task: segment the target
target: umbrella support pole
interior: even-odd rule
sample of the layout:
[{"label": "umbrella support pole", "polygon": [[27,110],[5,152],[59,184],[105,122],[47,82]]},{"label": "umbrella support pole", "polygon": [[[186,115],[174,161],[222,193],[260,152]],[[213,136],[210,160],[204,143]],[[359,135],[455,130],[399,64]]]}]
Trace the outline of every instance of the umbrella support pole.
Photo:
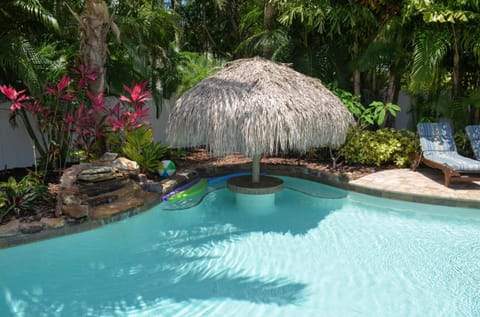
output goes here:
[{"label": "umbrella support pole", "polygon": [[227,186],[231,191],[242,194],[259,195],[263,195],[272,194],[281,191],[283,188],[283,180],[279,178],[270,176],[260,176],[260,155],[253,155],[252,170],[252,176],[240,176],[231,178],[227,180]]},{"label": "umbrella support pole", "polygon": [[252,183],[259,183],[260,181],[260,155],[253,155],[252,166]]}]

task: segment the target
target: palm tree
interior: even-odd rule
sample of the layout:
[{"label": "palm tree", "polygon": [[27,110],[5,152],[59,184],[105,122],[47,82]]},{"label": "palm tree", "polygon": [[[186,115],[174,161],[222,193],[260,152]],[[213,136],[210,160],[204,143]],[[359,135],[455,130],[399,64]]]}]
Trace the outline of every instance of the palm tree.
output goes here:
[{"label": "palm tree", "polygon": [[[406,18],[414,19],[420,16],[425,23],[418,27],[414,36],[415,40],[414,45],[414,60],[409,88],[413,92],[421,92],[427,89],[438,87],[443,65],[448,65],[451,76],[452,96],[458,96],[461,92],[461,60],[465,55],[470,53],[474,56],[480,57],[479,38],[476,31],[480,25],[480,4],[474,0],[460,2],[445,0],[435,3],[412,1],[406,6]],[[447,58],[452,59],[445,64]]]},{"label": "palm tree", "polygon": [[107,58],[108,47],[107,38],[108,33],[112,31],[119,39],[120,33],[118,28],[109,12],[107,4],[102,0],[86,0],[84,4],[83,9],[80,16],[72,10],[72,13],[78,22],[80,30],[80,53],[83,64],[87,65],[92,69],[96,71],[96,80],[90,83],[89,90],[95,95],[105,92],[106,86],[106,69],[105,65]]},{"label": "palm tree", "polygon": [[361,73],[358,64],[358,60],[363,53],[373,37],[378,27],[377,20],[370,7],[362,1],[347,0],[343,1],[332,2],[325,0],[303,0],[285,1],[275,0],[281,13],[280,21],[290,26],[295,20],[305,24],[309,28],[314,29],[322,36],[328,38],[327,44],[333,50],[340,44],[350,55],[350,62],[353,86],[353,90],[356,95],[361,95]]},{"label": "palm tree", "polygon": [[[454,119],[461,125],[471,122],[470,107],[475,106],[471,101],[474,96],[478,95],[480,47],[480,37],[477,30],[480,26],[480,5],[478,1],[470,0],[460,2],[447,0],[432,3],[428,2],[408,1],[405,7],[405,18],[420,21],[414,33],[414,57],[410,75],[409,92],[417,94],[428,92],[427,97],[432,101],[433,116],[443,115]],[[472,117],[478,117],[478,107]]]},{"label": "palm tree", "polygon": [[395,2],[381,1],[381,3],[370,4],[375,14],[378,18],[380,27],[377,33],[363,54],[359,59],[359,64],[360,70],[370,73],[372,78],[371,89],[373,95],[377,96],[379,90],[387,87],[385,96],[383,102],[397,104],[400,88],[401,80],[411,65],[410,61],[412,57],[411,51],[413,44],[412,45],[411,35],[413,31],[413,23],[404,20],[401,14],[401,6]]},{"label": "palm tree", "polygon": [[277,5],[274,1],[266,0],[253,1],[249,6],[244,6],[247,12],[241,17],[240,24],[240,31],[244,39],[238,45],[236,49],[237,53],[244,57],[250,57],[259,55],[265,58],[276,60],[281,59],[281,55],[283,54],[288,43],[288,36],[286,30],[277,22],[278,18],[278,12]]},{"label": "palm tree", "polygon": [[[122,45],[120,49],[124,50],[131,64],[131,78],[138,80],[149,80],[153,98],[157,107],[157,117],[160,112],[163,99],[168,98],[176,90],[180,80],[177,70],[178,56],[177,48],[181,45],[176,42],[181,34],[180,16],[170,9],[165,8],[162,1],[149,1],[139,0],[133,5],[126,3],[119,4],[116,8],[118,25],[121,31],[121,39]],[[125,77],[120,74],[115,74],[120,78]]]}]

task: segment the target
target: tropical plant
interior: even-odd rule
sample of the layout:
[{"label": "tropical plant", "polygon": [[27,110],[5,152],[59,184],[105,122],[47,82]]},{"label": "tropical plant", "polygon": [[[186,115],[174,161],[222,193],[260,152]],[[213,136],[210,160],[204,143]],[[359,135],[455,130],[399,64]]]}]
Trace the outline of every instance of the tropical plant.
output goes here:
[{"label": "tropical plant", "polygon": [[177,91],[177,96],[181,96],[188,90],[194,86],[199,82],[222,68],[225,63],[223,60],[209,57],[201,54],[189,52],[182,52],[179,54],[180,60],[178,66],[178,71],[181,79]]},{"label": "tropical plant", "polygon": [[213,55],[215,57],[226,58],[239,57],[235,50],[236,46],[243,40],[243,35],[240,26],[241,15],[253,5],[256,5],[259,1],[250,1],[234,0],[230,1],[220,0],[198,0],[182,1],[176,0],[177,6],[176,11],[180,13],[184,25],[184,29],[181,46],[183,50],[193,52]]},{"label": "tropical plant", "polygon": [[153,130],[149,127],[142,126],[132,131],[125,131],[125,142],[122,148],[122,153],[128,158],[138,163],[142,171],[151,173],[155,172],[164,156],[168,152],[168,147],[163,146],[161,142],[154,142],[153,137]]},{"label": "tropical plant", "polygon": [[411,65],[413,45],[411,36],[415,25],[413,21],[405,20],[401,14],[401,4],[393,0],[377,0],[375,1],[368,1],[367,5],[369,5],[379,22],[379,27],[374,37],[358,60],[359,69],[364,73],[365,83],[372,97],[369,99],[374,99],[378,96],[383,96],[382,101],[385,103],[397,103],[402,81],[406,72],[410,69]]},{"label": "tropical plant", "polygon": [[350,56],[348,61],[353,80],[353,93],[356,95],[361,95],[361,72],[358,64],[358,60],[363,53],[374,36],[378,27],[378,20],[366,1],[356,1],[352,0],[332,2],[328,1],[301,0],[289,1],[275,0],[280,12],[280,21],[285,24],[290,25],[298,20],[309,28],[314,29],[320,34],[329,38],[328,44],[333,49],[340,41],[343,49],[347,51]]},{"label": "tropical plant", "polygon": [[380,127],[384,124],[388,116],[395,117],[397,113],[401,110],[399,106],[391,103],[385,103],[378,101],[372,101],[367,107],[360,119],[363,126],[366,123],[372,125],[376,125]]},{"label": "tropical plant", "polygon": [[[159,116],[163,99],[168,99],[176,90],[180,80],[177,70],[177,66],[179,59],[176,48],[180,45],[174,42],[181,37],[182,27],[179,14],[174,11],[165,8],[163,1],[153,1],[140,0],[117,3],[114,8],[118,25],[121,32],[121,46],[116,48],[108,64],[110,73],[110,90],[116,93],[123,83],[122,78],[127,74],[136,80],[147,78],[156,109],[156,115]],[[116,69],[118,65],[122,65],[121,69]]]},{"label": "tropical plant", "polygon": [[468,157],[474,157],[474,155],[470,141],[465,131],[464,129],[455,131],[454,135],[454,139],[456,144],[457,150],[460,155]]},{"label": "tropical plant", "polygon": [[[47,168],[51,166],[63,167],[71,151],[82,151],[87,158],[93,158],[103,154],[107,147],[106,140],[107,134],[125,130],[135,129],[143,125],[143,119],[149,115],[145,103],[149,100],[150,90],[145,90],[147,82],[139,84],[133,83],[131,88],[124,86],[129,96],[121,95],[120,100],[112,109],[108,108],[102,93],[94,96],[87,88],[89,83],[96,78],[95,73],[83,65],[78,65],[72,72],[75,78],[64,75],[56,85],[46,86],[44,94],[40,100],[27,95],[25,90],[17,91],[12,87],[4,85],[0,86],[0,90],[11,102],[10,110],[13,116],[20,115],[25,124],[28,133]],[[32,116],[36,125],[32,125],[31,120]],[[38,135],[35,129],[40,132]]]},{"label": "tropical plant", "polygon": [[415,41],[414,60],[409,88],[413,92],[423,92],[425,88],[438,90],[445,70],[449,72],[449,76],[452,94],[454,97],[461,94],[461,86],[462,76],[460,66],[461,60],[469,57],[480,58],[480,51],[478,47],[480,37],[476,31],[480,24],[480,7],[478,1],[469,0],[463,1],[442,0],[433,2],[427,1],[407,1],[405,8],[405,15],[409,20],[420,16],[424,24],[418,26],[414,35]]},{"label": "tropical plant", "polygon": [[141,83],[132,83],[132,89],[125,85],[124,86],[124,90],[128,92],[129,96],[121,95],[118,103],[113,108],[108,111],[107,125],[107,146],[109,151],[116,152],[120,151],[126,140],[125,134],[143,126],[148,123],[143,120],[149,116],[149,108],[146,107],[146,103],[151,100],[150,95],[152,90],[146,90],[147,83],[149,82],[145,81]]},{"label": "tropical plant", "polygon": [[[0,210],[3,210],[6,205],[8,201],[8,198],[5,192],[4,191],[0,191]],[[3,216],[0,215],[0,223]]]},{"label": "tropical plant", "polygon": [[80,52],[81,60],[84,65],[89,65],[89,67],[95,71],[97,75],[95,79],[89,83],[88,89],[94,96],[105,92],[106,84],[106,70],[105,66],[107,58],[108,47],[107,38],[108,33],[112,31],[119,40],[120,32],[111,15],[108,7],[105,1],[101,0],[86,0],[80,15],[71,10],[72,15],[76,18],[80,32]]},{"label": "tropical plant", "polygon": [[0,12],[0,19],[2,22],[2,27],[0,31],[0,83],[4,82],[15,83],[17,88],[23,88],[28,87],[31,92],[38,95],[42,90],[43,80],[48,77],[49,72],[57,68],[55,62],[47,58],[41,53],[41,49],[45,42],[53,39],[49,36],[53,34],[59,34],[60,28],[58,21],[52,13],[38,0],[4,0]]},{"label": "tropical plant", "polygon": [[273,1],[265,0],[267,1],[254,1],[250,7],[248,12],[240,17],[240,31],[244,38],[237,46],[236,52],[244,56],[262,56],[267,59],[278,60],[284,55],[289,43],[289,38],[287,32],[287,28],[281,25],[277,21],[278,15],[277,4]]},{"label": "tropical plant", "polygon": [[384,129],[379,129],[375,131],[367,130],[352,129],[348,135],[346,144],[342,147],[341,152],[346,162],[356,164],[362,164],[379,166],[389,164],[393,164],[398,167],[404,167],[409,166],[412,155],[418,151],[418,142],[414,132],[406,130],[396,130],[392,128],[386,128]]},{"label": "tropical plant", "polygon": [[385,103],[378,101],[374,101],[365,107],[360,101],[360,96],[356,96],[349,92],[339,88],[334,84],[326,85],[336,94],[354,116],[358,123],[360,128],[364,129],[370,126],[382,127],[384,124],[387,116],[395,117],[397,113],[401,110],[399,106],[391,103]]},{"label": "tropical plant", "polygon": [[17,182],[17,180],[13,177],[9,177],[6,182],[0,182],[0,223],[4,217],[11,212],[13,212],[18,216],[34,209],[36,202],[46,199],[47,187],[41,184],[37,178],[31,175],[27,175]]}]

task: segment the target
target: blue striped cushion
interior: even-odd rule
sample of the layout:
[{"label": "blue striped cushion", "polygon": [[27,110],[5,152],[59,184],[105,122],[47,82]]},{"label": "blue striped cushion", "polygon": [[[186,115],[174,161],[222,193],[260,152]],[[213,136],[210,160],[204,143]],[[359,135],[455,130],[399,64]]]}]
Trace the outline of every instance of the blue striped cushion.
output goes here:
[{"label": "blue striped cushion", "polygon": [[426,158],[449,167],[454,170],[461,171],[465,171],[480,172],[480,161],[479,161],[462,156],[455,152],[448,152],[428,151],[424,151],[423,156]]},{"label": "blue striped cushion", "polygon": [[457,152],[457,150],[453,136],[452,129],[448,123],[440,122],[442,123],[418,123],[417,127],[421,145],[422,149],[426,152],[434,151],[443,152]]},{"label": "blue striped cushion", "polygon": [[480,125],[470,125],[465,128],[468,137],[469,137],[471,145],[472,148],[476,159],[480,161]]}]

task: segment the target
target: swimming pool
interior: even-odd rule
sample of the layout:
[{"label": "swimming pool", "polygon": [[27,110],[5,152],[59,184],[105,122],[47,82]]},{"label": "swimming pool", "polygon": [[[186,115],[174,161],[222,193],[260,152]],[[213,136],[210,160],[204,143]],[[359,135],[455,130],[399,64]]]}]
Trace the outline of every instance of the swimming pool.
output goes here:
[{"label": "swimming pool", "polygon": [[276,194],[274,206],[258,208],[254,206],[238,207],[234,194],[223,188],[209,193],[196,207],[174,211],[164,209],[169,205],[162,204],[143,214],[95,230],[12,248],[0,251],[0,316],[292,316],[480,316],[480,210],[416,204],[370,197],[341,190],[305,180],[283,177],[287,188]]}]

